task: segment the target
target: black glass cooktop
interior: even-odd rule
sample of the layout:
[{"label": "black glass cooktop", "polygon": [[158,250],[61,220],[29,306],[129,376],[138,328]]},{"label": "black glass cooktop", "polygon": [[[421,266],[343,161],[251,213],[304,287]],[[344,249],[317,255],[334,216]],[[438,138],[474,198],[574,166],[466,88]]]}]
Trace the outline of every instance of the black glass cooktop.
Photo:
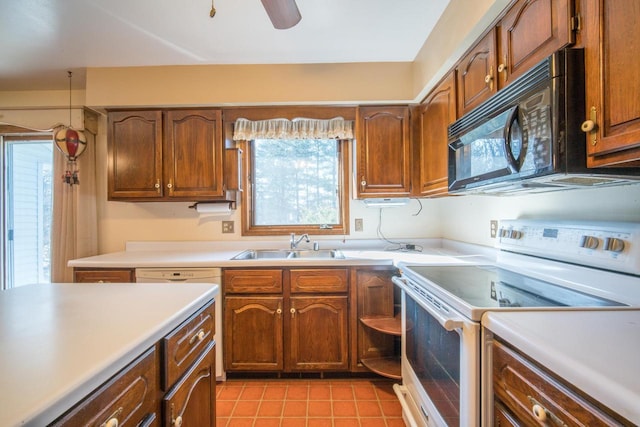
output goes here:
[{"label": "black glass cooktop", "polygon": [[426,288],[430,287],[429,282],[441,288],[446,292],[474,307],[486,308],[507,307],[591,307],[624,306],[624,304],[601,298],[493,266],[434,266],[413,265],[402,268],[405,274]]}]

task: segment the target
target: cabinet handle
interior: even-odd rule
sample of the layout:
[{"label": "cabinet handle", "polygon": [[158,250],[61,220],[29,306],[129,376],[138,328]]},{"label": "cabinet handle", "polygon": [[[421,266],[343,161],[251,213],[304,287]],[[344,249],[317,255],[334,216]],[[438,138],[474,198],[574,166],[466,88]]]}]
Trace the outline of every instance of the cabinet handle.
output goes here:
[{"label": "cabinet handle", "polygon": [[119,425],[119,421],[117,417],[121,415],[123,411],[123,407],[119,407],[114,413],[112,413],[104,423],[102,423],[100,427],[118,427]]},{"label": "cabinet handle", "polygon": [[169,189],[172,189],[173,187],[171,180],[167,185],[168,190]]},{"label": "cabinet handle", "polygon": [[183,420],[181,416],[179,416],[172,421],[172,426],[177,427],[181,427],[183,422]]},{"label": "cabinet handle", "polygon": [[200,342],[205,338],[205,333],[204,329],[200,329],[196,334],[192,336],[189,342],[191,344],[195,344],[193,343],[197,341]]},{"label": "cabinet handle", "polygon": [[295,316],[296,310],[295,308],[291,308],[290,311],[292,319]]},{"label": "cabinet handle", "polygon": [[157,179],[155,184],[154,187],[159,194],[160,192],[161,185],[160,183],[160,179]]},{"label": "cabinet handle", "polygon": [[597,145],[597,133],[598,129],[597,120],[597,111],[595,106],[590,107],[590,115],[589,119],[583,122],[581,126],[581,130],[589,135],[591,145],[593,146]]},{"label": "cabinet handle", "polygon": [[558,426],[564,427],[568,427],[565,423],[554,414],[549,411],[534,398],[531,396],[526,396],[532,405],[532,414],[534,418],[545,425],[549,425],[549,423]]},{"label": "cabinet handle", "polygon": [[276,311],[277,314],[280,315],[282,314],[282,309],[280,308],[279,307]]},{"label": "cabinet handle", "polygon": [[489,74],[485,76],[485,82],[487,86],[491,89],[493,88],[493,78],[494,80],[493,73],[493,66],[490,67],[490,72]]}]

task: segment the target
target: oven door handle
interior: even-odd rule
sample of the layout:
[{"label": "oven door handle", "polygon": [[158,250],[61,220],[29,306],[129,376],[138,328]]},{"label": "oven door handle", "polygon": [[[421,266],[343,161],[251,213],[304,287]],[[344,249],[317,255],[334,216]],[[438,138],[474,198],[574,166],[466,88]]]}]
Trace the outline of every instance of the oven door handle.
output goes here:
[{"label": "oven door handle", "polygon": [[454,316],[450,316],[442,312],[436,305],[429,301],[423,302],[425,298],[423,298],[407,285],[408,279],[401,277],[395,276],[391,278],[394,283],[399,286],[403,291],[407,293],[427,311],[432,316],[438,321],[445,330],[450,331],[461,330],[464,325],[464,321],[460,317]]}]

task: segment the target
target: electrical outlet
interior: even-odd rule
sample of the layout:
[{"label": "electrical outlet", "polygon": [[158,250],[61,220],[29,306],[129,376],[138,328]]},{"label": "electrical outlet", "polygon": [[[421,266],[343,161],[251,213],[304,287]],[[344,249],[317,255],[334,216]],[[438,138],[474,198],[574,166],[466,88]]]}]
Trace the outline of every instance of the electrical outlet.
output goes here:
[{"label": "electrical outlet", "polygon": [[222,233],[234,233],[234,221],[222,221]]},{"label": "electrical outlet", "polygon": [[355,231],[358,232],[362,232],[363,230],[363,219],[361,218],[356,218],[355,221]]},{"label": "electrical outlet", "polygon": [[491,220],[490,223],[490,237],[492,238],[496,238],[497,236],[498,221],[496,220]]}]

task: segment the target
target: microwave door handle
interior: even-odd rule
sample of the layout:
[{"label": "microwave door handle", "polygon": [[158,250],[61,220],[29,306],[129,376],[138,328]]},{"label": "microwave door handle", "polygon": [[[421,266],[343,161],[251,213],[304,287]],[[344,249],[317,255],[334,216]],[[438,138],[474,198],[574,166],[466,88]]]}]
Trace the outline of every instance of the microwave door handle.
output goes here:
[{"label": "microwave door handle", "polygon": [[519,160],[515,159],[514,154],[513,156],[512,139],[513,125],[518,121],[518,115],[519,107],[517,106],[512,110],[506,123],[506,126],[504,130],[504,137],[505,153],[509,167],[512,172],[518,172],[521,166]]},{"label": "microwave door handle", "polygon": [[450,331],[454,331],[463,328],[464,321],[458,317],[448,316],[436,308],[431,306],[429,302],[424,303],[422,298],[413,291],[406,283],[410,281],[404,277],[392,276],[392,282],[400,287],[405,292],[408,294],[417,302],[432,316],[436,319],[445,330]]}]

